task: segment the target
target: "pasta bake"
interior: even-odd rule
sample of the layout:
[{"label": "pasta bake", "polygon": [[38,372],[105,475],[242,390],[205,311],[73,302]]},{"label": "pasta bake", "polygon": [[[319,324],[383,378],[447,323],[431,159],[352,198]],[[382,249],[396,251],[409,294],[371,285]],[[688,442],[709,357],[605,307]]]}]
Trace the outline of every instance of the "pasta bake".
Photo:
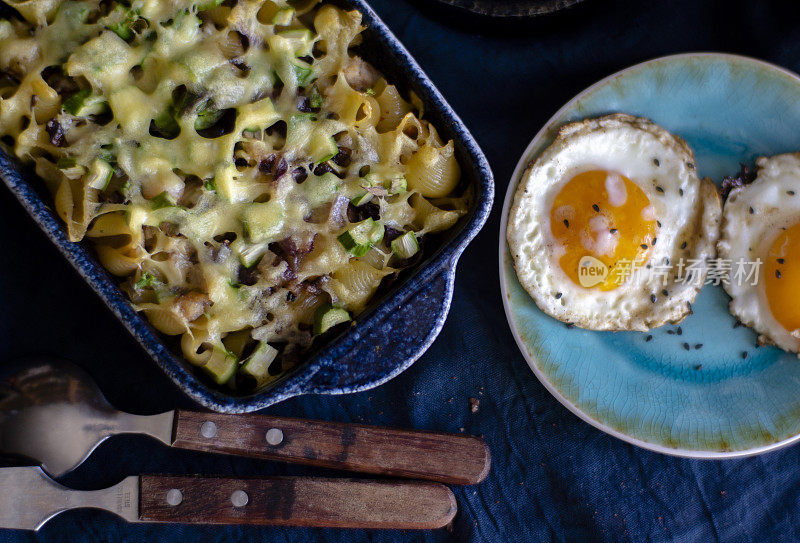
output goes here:
[{"label": "pasta bake", "polygon": [[423,116],[423,104],[412,94],[405,97],[356,52],[362,30],[361,13],[311,1],[255,0],[148,0],[112,1],[4,0],[19,16],[0,20],[0,135],[4,144],[44,180],[72,241],[89,240],[101,264],[117,278],[134,306],[158,331],[178,338],[183,356],[222,386],[262,387],[299,362],[316,338],[353,320],[397,272],[418,262],[428,235],[451,228],[468,209],[470,190],[462,181],[452,141],[444,141]]}]

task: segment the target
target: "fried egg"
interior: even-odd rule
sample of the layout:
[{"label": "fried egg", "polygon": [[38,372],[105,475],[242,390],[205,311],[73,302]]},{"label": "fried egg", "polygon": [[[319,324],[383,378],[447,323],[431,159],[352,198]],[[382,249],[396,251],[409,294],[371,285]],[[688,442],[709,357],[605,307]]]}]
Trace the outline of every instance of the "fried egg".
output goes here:
[{"label": "fried egg", "polygon": [[800,152],[757,159],[757,178],[751,183],[735,188],[729,193],[724,208],[722,229],[718,246],[720,259],[729,263],[730,270],[724,287],[731,297],[730,310],[740,321],[760,334],[759,342],[772,343],[785,350],[796,353],[800,351]]},{"label": "fried egg", "polygon": [[698,178],[693,153],[684,141],[650,121],[621,113],[564,125],[555,140],[524,173],[514,198],[506,233],[517,276],[541,310],[555,318],[591,330],[645,330],[671,322],[679,322],[692,310],[690,305],[705,280],[709,260],[714,257],[722,207],[717,190],[710,180]]}]

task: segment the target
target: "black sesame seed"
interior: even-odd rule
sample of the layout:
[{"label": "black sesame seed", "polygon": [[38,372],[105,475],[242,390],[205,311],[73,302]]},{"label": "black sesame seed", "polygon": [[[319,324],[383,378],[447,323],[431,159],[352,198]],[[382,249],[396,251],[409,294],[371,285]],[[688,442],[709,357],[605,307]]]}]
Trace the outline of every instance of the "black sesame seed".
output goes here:
[{"label": "black sesame seed", "polygon": [[779,270],[776,270],[775,273],[776,278],[780,279],[781,278],[781,274]]},{"label": "black sesame seed", "polygon": [[682,327],[678,326],[677,329],[677,335],[682,335]]},{"label": "black sesame seed", "polygon": [[569,228],[569,221],[566,219],[564,219],[563,222],[565,226],[565,227]]},{"label": "black sesame seed", "polygon": [[703,346],[702,342],[697,344],[695,344],[694,348],[697,350],[701,349]]},{"label": "black sesame seed", "polygon": [[663,296],[667,297],[669,294],[667,290],[668,289],[662,289],[662,291],[661,292]]},{"label": "black sesame seed", "polygon": [[658,167],[659,165],[660,167],[660,163],[659,159],[655,158],[653,160],[654,165]]},{"label": "black sesame seed", "polygon": [[619,230],[615,228],[611,228],[613,229],[610,229],[610,233],[613,234],[617,233],[618,231]]},{"label": "black sesame seed", "polygon": [[594,211],[599,212],[600,210],[599,206],[597,204],[593,204],[592,209],[593,207]]},{"label": "black sesame seed", "polygon": [[700,370],[702,369],[703,365],[701,364],[694,366],[694,369],[699,371]]},{"label": "black sesame seed", "polygon": [[695,167],[696,166],[692,163],[687,163],[687,167],[690,169],[694,169]]},{"label": "black sesame seed", "polygon": [[650,243],[654,246],[655,246],[657,242],[657,238],[653,238],[652,243]]},{"label": "black sesame seed", "polygon": [[656,223],[657,221],[657,225],[659,228],[663,225],[660,223],[661,222],[657,220]]},{"label": "black sesame seed", "polygon": [[560,299],[562,297],[562,293],[561,292],[557,292],[559,293],[556,293],[555,297],[556,299]]},{"label": "black sesame seed", "polygon": [[754,210],[752,206],[750,207],[749,208],[749,212],[750,214],[754,214]]},{"label": "black sesame seed", "polygon": [[648,247],[648,245],[646,244],[641,244],[640,246],[641,248],[646,250]]},{"label": "black sesame seed", "polygon": [[660,186],[657,186],[655,187],[658,192],[664,193],[664,189]]},{"label": "black sesame seed", "polygon": [[649,334],[648,334],[645,339],[646,342],[650,342],[653,338],[653,336]]},{"label": "black sesame seed", "polygon": [[789,195],[795,195],[795,191],[793,190],[788,190],[787,193]]},{"label": "black sesame seed", "polygon": [[675,333],[675,331],[673,330],[667,330],[667,334],[670,335],[674,335]]},{"label": "black sesame seed", "polygon": [[681,187],[679,190],[679,195],[682,196],[684,195],[684,191]]},{"label": "black sesame seed", "polygon": [[746,359],[748,355],[748,352],[746,351],[742,351],[741,356],[742,359]]},{"label": "black sesame seed", "polygon": [[682,345],[685,350],[689,351],[691,348],[689,344],[685,342]]},{"label": "black sesame seed", "polygon": [[652,303],[655,303],[657,300],[657,298],[655,294],[651,294],[650,299]]},{"label": "black sesame seed", "polygon": [[680,249],[685,249],[687,246],[687,242],[684,241],[681,245]]},{"label": "black sesame seed", "polygon": [[778,263],[783,264],[785,263],[785,259],[781,258],[778,258],[777,261]]}]

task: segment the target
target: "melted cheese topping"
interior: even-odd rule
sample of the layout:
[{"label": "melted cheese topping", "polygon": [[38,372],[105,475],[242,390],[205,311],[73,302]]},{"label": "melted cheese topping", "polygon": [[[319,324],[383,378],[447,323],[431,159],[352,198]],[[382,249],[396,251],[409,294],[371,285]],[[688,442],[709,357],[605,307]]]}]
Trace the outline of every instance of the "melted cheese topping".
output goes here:
[{"label": "melted cheese topping", "polygon": [[[331,304],[357,315],[385,279],[411,262],[392,254],[391,238],[410,231],[418,238],[450,227],[467,211],[468,194],[455,195],[460,173],[451,142],[443,142],[432,125],[421,119],[422,104],[412,95],[410,103],[371,66],[350,52],[362,32],[361,14],[307,1],[298,9],[284,1],[139,0],[123,3],[45,1],[14,3],[24,20],[0,21],[0,131],[20,159],[35,163],[38,174],[46,181],[72,240],[92,239],[102,265],[122,279],[122,287],[158,330],[180,337],[184,356],[194,364],[207,365],[216,352],[243,357],[257,341],[282,349],[284,371],[311,342],[316,309]],[[356,222],[374,220],[386,234],[354,249],[340,239]]]}]

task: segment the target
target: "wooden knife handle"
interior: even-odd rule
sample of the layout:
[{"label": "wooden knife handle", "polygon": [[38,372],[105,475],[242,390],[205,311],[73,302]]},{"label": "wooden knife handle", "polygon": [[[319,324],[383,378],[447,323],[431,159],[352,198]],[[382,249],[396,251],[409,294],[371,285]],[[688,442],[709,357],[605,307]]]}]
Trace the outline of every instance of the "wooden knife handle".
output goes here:
[{"label": "wooden knife handle", "polygon": [[140,520],[144,522],[160,522],[194,524],[234,524],[377,529],[433,529],[445,526],[452,520],[457,510],[455,498],[448,488],[438,483],[424,482],[371,481],[366,480],[293,477],[280,477],[256,479],[237,479],[155,475],[140,477]]},{"label": "wooden knife handle", "polygon": [[173,446],[187,449],[267,459],[368,473],[431,480],[451,484],[474,484],[484,480],[490,468],[490,452],[483,440],[472,436],[394,429],[373,426],[316,421],[260,415],[237,415],[176,411]]}]

